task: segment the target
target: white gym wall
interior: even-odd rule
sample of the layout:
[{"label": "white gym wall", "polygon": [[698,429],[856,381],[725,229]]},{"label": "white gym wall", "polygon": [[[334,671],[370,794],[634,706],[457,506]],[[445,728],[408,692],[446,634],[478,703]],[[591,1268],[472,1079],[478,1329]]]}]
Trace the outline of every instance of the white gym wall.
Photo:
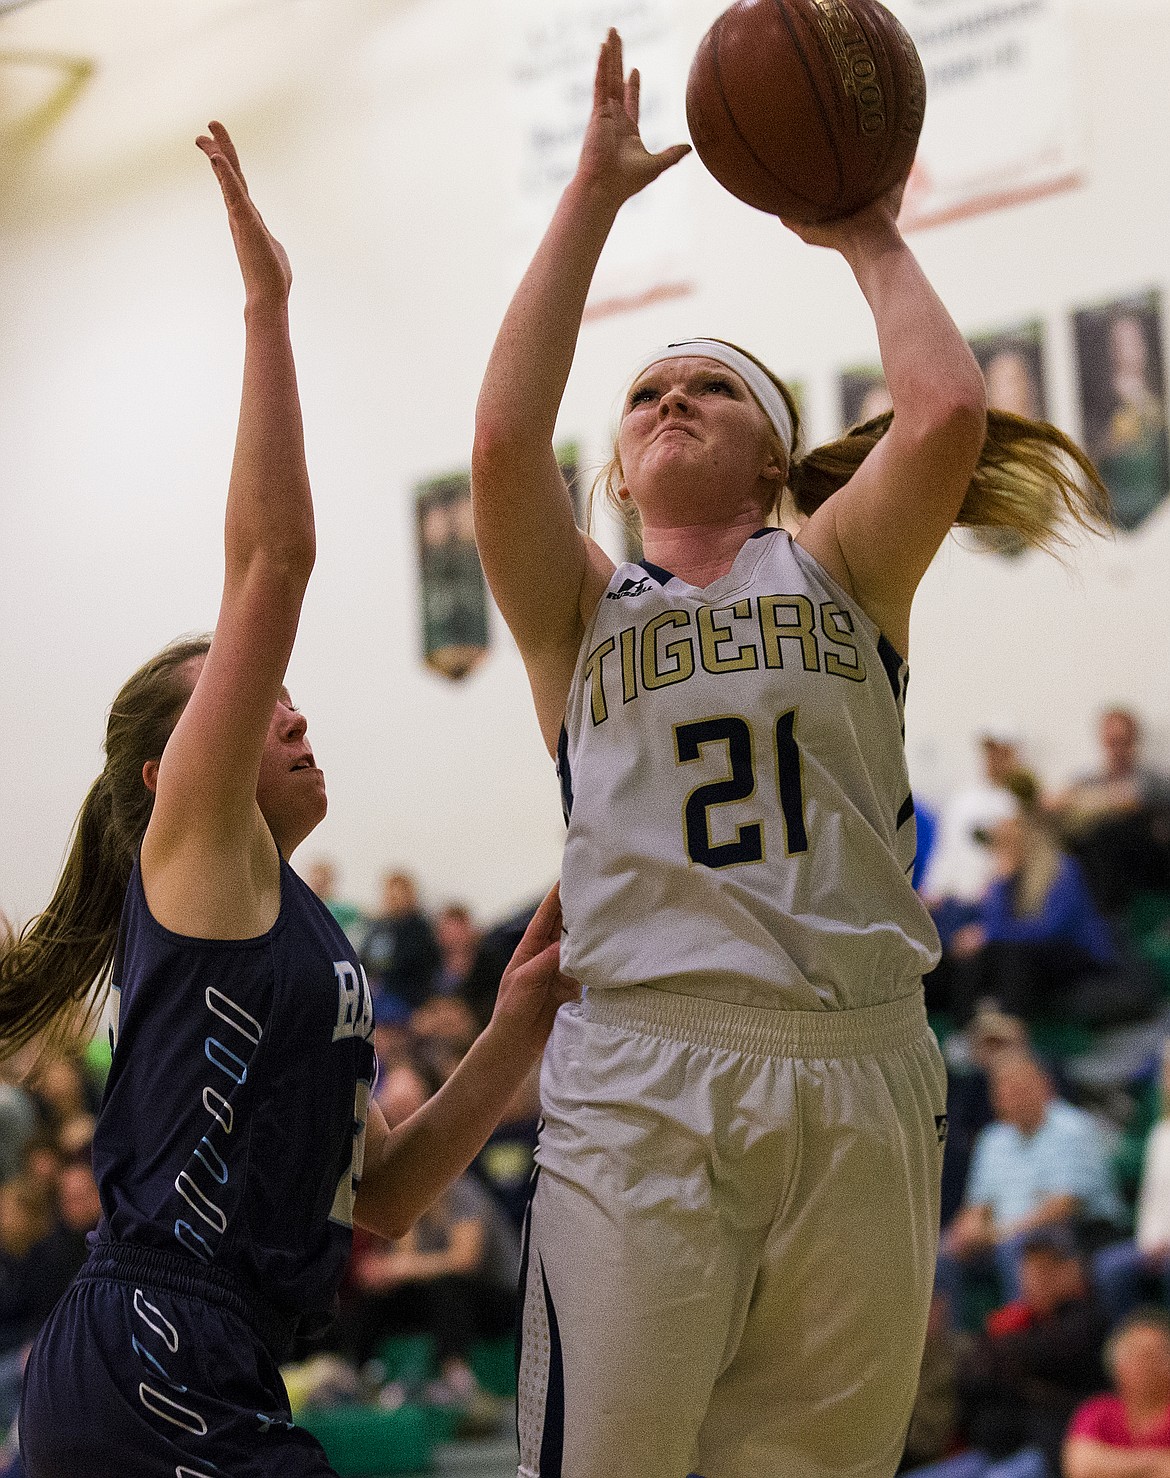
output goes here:
[{"label": "white gym wall", "polygon": [[[242,362],[241,291],[216,185],[192,138],[213,115],[233,128],[255,197],[294,263],[293,323],[318,519],[319,554],[288,679],[329,782],[331,815],[302,853],[337,857],[347,895],[369,903],[383,867],[408,866],[431,904],[460,897],[486,918],[532,897],[556,875],[563,830],[552,767],[540,745],[520,661],[497,617],[488,661],[456,685],[421,664],[412,488],[421,480],[468,464],[477,382],[520,267],[525,94],[517,81],[518,31],[534,14],[528,0],[88,0],[35,0],[0,17],[0,909],[20,921],[47,900],[78,804],[99,767],[105,710],[124,676],[172,635],[213,625],[221,573],[221,527]],[[1170,754],[1169,512],[1166,505],[1135,533],[1077,550],[1064,565],[1034,554],[1012,562],[947,544],[920,591],[913,630],[908,744],[917,785],[929,797],[970,772],[972,727],[987,715],[1014,719],[1041,774],[1053,781],[1093,759],[1093,716],[1102,702],[1127,701],[1148,717],[1155,754]],[[1053,418],[1078,430],[1070,311],[1152,287],[1170,294],[1170,151],[1164,126],[1170,4],[1069,0],[1073,94],[1083,135],[1083,185],[1071,191],[914,233],[913,244],[965,333],[1043,319]],[[819,441],[835,434],[837,371],[876,356],[871,320],[845,268],[723,194],[692,158],[679,167],[671,201],[675,263],[694,292],[586,324],[560,427],[596,466],[619,381],[643,348],[696,330],[737,340],[804,385],[809,432]],[[676,55],[678,71],[652,83],[680,104],[688,53],[721,6],[718,0],[673,0],[674,36],[647,49],[646,70]],[[597,31],[624,10],[637,28],[637,0],[542,0],[544,18],[594,11]],[[74,76],[76,94],[53,115],[48,99]]]}]

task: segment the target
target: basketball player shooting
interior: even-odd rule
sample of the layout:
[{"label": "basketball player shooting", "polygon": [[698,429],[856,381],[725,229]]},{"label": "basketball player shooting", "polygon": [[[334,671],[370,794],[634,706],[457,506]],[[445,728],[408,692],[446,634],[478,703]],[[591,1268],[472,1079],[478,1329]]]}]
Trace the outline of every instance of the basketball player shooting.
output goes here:
[{"label": "basketball player shooting", "polygon": [[[551,444],[592,276],[620,207],[688,153],[684,144],[651,154],[639,136],[637,71],[625,74],[618,34],[603,43],[579,166],[501,325],[479,398],[473,461],[474,515],[485,572],[527,664],[539,727],[559,770],[568,830],[562,874],[565,968],[584,984],[583,1001],[561,1007],[543,1065],[543,1126],[526,1242],[519,1406],[522,1478],[772,1478],[781,1473],[889,1478],[897,1467],[917,1379],[935,1263],[946,1074],[923,1008],[921,979],[938,958],[936,931],[909,881],[916,831],[902,739],[912,595],[954,522],[1014,521],[1035,544],[1054,537],[1059,517],[1098,521],[1105,497],[1083,456],[1050,427],[987,415],[979,367],[896,227],[900,185],[848,218],[796,228],[804,241],[842,255],[872,311],[895,411],[803,456],[793,396],[757,358],[719,339],[688,339],[643,355],[628,380],[605,487],[640,523],[646,559],[619,567],[577,527]],[[801,519],[795,538],[773,524],[786,487]]]}]

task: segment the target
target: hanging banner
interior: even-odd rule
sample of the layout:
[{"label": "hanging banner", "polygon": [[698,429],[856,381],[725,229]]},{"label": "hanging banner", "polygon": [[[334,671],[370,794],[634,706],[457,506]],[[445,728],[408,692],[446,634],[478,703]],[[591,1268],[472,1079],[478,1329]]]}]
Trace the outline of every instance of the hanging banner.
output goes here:
[{"label": "hanging banner", "polygon": [[[1038,319],[972,337],[968,341],[984,376],[989,408],[1040,421],[1050,421],[1046,384],[1043,325]],[[1001,527],[972,529],[974,540],[983,547],[1008,558],[1016,558],[1027,552],[1027,543],[1015,529]]]},{"label": "hanging banner", "polygon": [[892,410],[892,400],[880,365],[850,366],[840,372],[838,378],[839,429],[843,431]]},{"label": "hanging banner", "polygon": [[426,665],[449,679],[461,679],[475,669],[487,655],[489,638],[487,590],[474,538],[469,474],[457,472],[419,484],[415,489],[422,653]]},{"label": "hanging banner", "polygon": [[887,0],[918,46],[927,80],[926,116],[917,157],[907,188],[901,221],[904,229],[915,229],[1036,198],[1080,184],[1082,167],[1081,126],[1074,95],[1072,41],[1065,0]]},{"label": "hanging banner", "polygon": [[[690,57],[678,31],[674,0],[613,0],[604,8],[594,0],[524,0],[515,30],[516,42],[511,72],[511,90],[520,133],[519,171],[516,194],[518,251],[525,264],[535,250],[575,169],[591,107],[598,51],[610,24],[622,34],[626,69],[637,65],[641,76],[640,121],[642,137],[651,151],[688,140],[683,85]],[[672,169],[623,206],[600,261],[586,311],[586,320],[694,291],[685,270],[688,220],[685,176]]]},{"label": "hanging banner", "polygon": [[1115,520],[1122,530],[1135,530],[1164,503],[1170,493],[1170,450],[1168,446],[1166,390],[1161,348],[1163,340],[1161,296],[1156,289],[1075,312],[1073,321],[1081,394],[1083,440],[1111,494]]}]

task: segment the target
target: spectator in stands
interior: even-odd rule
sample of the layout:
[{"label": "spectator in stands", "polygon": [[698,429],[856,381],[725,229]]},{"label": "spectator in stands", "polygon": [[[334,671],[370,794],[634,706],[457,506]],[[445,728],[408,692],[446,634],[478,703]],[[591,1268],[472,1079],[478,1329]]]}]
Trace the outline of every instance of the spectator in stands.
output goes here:
[{"label": "spectator in stands", "polygon": [[467,1003],[460,997],[433,995],[410,1015],[410,1029],[416,1053],[425,1056],[444,1082],[452,1074],[478,1035],[478,1025]]},{"label": "spectator in stands", "polygon": [[411,1009],[421,1004],[431,993],[432,983],[441,962],[439,950],[431,927],[421,910],[413,878],[402,872],[391,872],[383,877],[381,913],[371,921],[363,942],[360,957],[373,989],[395,997]]},{"label": "spectator in stands", "polygon": [[985,1330],[972,1339],[959,1358],[957,1380],[962,1424],[971,1450],[917,1471],[918,1478],[1059,1478],[1061,1442],[1069,1419],[1080,1401],[1103,1385],[1102,1350],[1108,1328],[1105,1316],[1093,1300],[1077,1248],[1066,1230],[1052,1227],[1035,1230],[1024,1242],[1020,1266],[1020,1297],[989,1315]]},{"label": "spectator in stands", "polygon": [[1170,776],[1143,763],[1141,723],[1135,714],[1124,707],[1113,707],[1101,715],[1098,730],[1103,762],[1097,771],[1081,778],[1046,800],[1046,808],[1055,819],[1065,843],[1080,861],[1101,907],[1111,914],[1123,911],[1138,892],[1170,892]]},{"label": "spectator in stands", "polygon": [[102,1206],[92,1166],[92,1143],[95,1121],[90,1114],[73,1119],[62,1128],[59,1138],[61,1161],[58,1183],[58,1214],[64,1262],[71,1267],[71,1275],[81,1268],[88,1255],[87,1236],[97,1228],[101,1216]]},{"label": "spectator in stands", "polygon": [[1017,813],[997,823],[989,837],[995,872],[975,921],[960,928],[950,940],[950,1006],[958,1020],[967,1020],[979,999],[990,998],[1008,1013],[1032,1020],[1042,1015],[1090,1026],[1141,1017],[1157,1004],[1157,986],[1149,971],[1137,963],[1125,970],[1107,923],[1095,905],[1078,864],[1060,849],[1036,807],[1037,787],[1033,778],[1022,773],[1007,780],[1019,803]]},{"label": "spectator in stands", "polygon": [[61,1164],[61,1152],[57,1135],[48,1128],[39,1127],[25,1144],[18,1176],[25,1181],[44,1205],[56,1204]]},{"label": "spectator in stands", "polygon": [[982,779],[954,793],[939,809],[930,856],[919,887],[946,945],[955,930],[973,919],[992,874],[992,864],[982,840],[997,823],[1015,812],[1015,802],[1003,785],[1008,776],[1021,768],[1018,733],[1012,725],[998,721],[984,724],[978,735],[982,766]]},{"label": "spectator in stands", "polygon": [[374,1014],[374,1047],[382,1072],[406,1059],[409,1055],[413,1038],[410,1030],[411,1008],[398,997],[381,991],[372,991]]},{"label": "spectator in stands", "polygon": [[41,1109],[42,1117],[54,1132],[62,1124],[79,1114],[96,1113],[100,1100],[100,1094],[90,1077],[80,1056],[62,1054],[43,1058],[38,1061],[35,1072],[29,1081],[30,1088]]},{"label": "spectator in stands", "polygon": [[306,871],[305,880],[316,896],[325,903],[334,918],[355,948],[360,950],[367,923],[364,913],[357,905],[343,900],[338,895],[338,874],[336,866],[331,858],[321,857],[312,862]]},{"label": "spectator in stands", "polygon": [[948,1072],[947,1123],[941,1186],[941,1226],[947,1227],[962,1203],[968,1178],[971,1158],[979,1134],[994,1118],[987,1073],[997,1056],[1007,1050],[1028,1050],[1029,1040],[1027,1024],[985,1003],[975,1014],[963,1034],[958,1034],[947,1041]]},{"label": "spectator in stands", "polygon": [[6,1076],[0,1078],[0,1182],[16,1174],[22,1163],[25,1146],[38,1128],[38,1113],[36,1104],[27,1091],[15,1081],[9,1081]]},{"label": "spectator in stands", "polygon": [[1149,1297],[1158,1297],[1170,1308],[1170,1042],[1163,1047],[1161,1099],[1162,1115],[1147,1137],[1138,1196],[1134,1237],[1102,1248],[1093,1259],[1093,1279],[1101,1301],[1115,1323],[1121,1321]]},{"label": "spectator in stands", "polygon": [[964,1204],[943,1236],[938,1263],[938,1281],[958,1319],[965,1309],[969,1276],[996,1274],[1008,1300],[1018,1298],[1020,1258],[1027,1237],[1042,1228],[1074,1230],[1091,1246],[1117,1235],[1125,1214],[1112,1182],[1110,1166],[1102,1139],[1091,1116],[1057,1097],[1048,1074],[1034,1058],[1022,1051],[1006,1050],[990,1065],[990,1090],[997,1121],[984,1128],[976,1142]]},{"label": "spectator in stands", "polygon": [[938,815],[934,808],[918,794],[915,794],[916,852],[911,877],[914,888],[920,892],[932,858],[938,826]]},{"label": "spectator in stands", "polygon": [[449,904],[440,911],[435,920],[435,934],[441,957],[441,962],[431,987],[437,995],[448,996],[462,995],[473,967],[480,944],[481,935],[468,909],[460,904]]},{"label": "spectator in stands", "polygon": [[1163,1311],[1145,1311],[1133,1314],[1110,1336],[1104,1355],[1115,1393],[1092,1397],[1076,1410],[1069,1428],[1063,1455],[1064,1478],[1166,1478],[1170,1471],[1170,1325]]},{"label": "spectator in stands", "polygon": [[28,1175],[18,1175],[0,1184],[0,1427],[14,1420],[19,1396],[20,1372],[31,1341],[79,1267],[57,1221],[55,1202]]}]

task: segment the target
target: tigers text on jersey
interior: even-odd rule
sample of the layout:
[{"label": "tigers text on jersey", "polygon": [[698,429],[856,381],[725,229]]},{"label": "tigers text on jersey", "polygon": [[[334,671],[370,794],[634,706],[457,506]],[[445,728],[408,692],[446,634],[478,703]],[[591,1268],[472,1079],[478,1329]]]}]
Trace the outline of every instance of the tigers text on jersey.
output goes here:
[{"label": "tigers text on jersey", "polygon": [[563,968],[588,990],[656,983],[751,1005],[797,1010],[865,1008],[905,994],[938,959],[938,941],[930,916],[909,883],[916,847],[914,811],[902,747],[907,667],[869,617],[785,531],[764,528],[745,543],[728,574],[701,590],[651,564],[619,566],[585,634],[571,688],[557,761],[569,827],[562,870]]}]

